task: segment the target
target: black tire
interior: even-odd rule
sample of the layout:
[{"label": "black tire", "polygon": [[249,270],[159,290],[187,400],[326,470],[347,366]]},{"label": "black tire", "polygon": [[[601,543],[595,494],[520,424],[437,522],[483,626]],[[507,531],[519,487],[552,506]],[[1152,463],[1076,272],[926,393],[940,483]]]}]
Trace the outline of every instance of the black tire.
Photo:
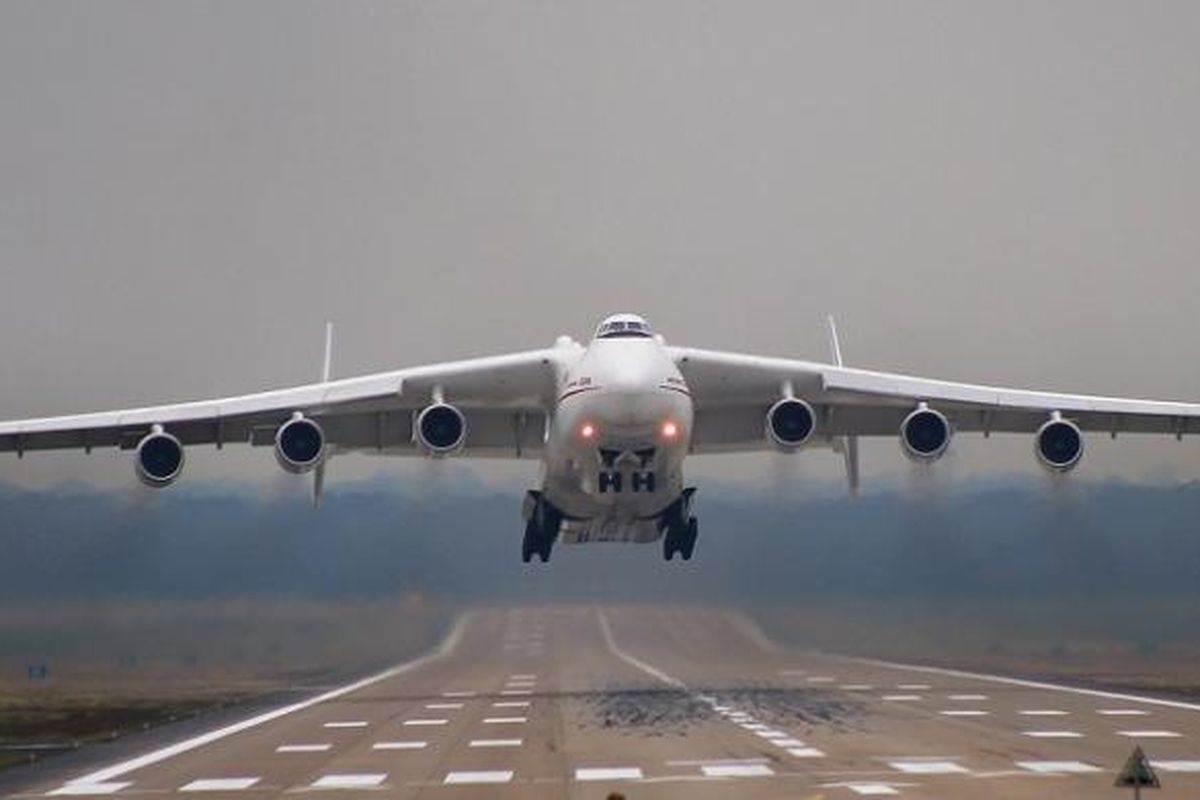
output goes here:
[{"label": "black tire", "polygon": [[538,549],[538,529],[533,519],[530,519],[527,523],[523,539],[521,551],[521,555],[523,563],[530,563],[534,554]]},{"label": "black tire", "polygon": [[690,517],[687,524],[686,533],[683,538],[683,544],[681,548],[681,553],[683,560],[688,561],[692,558],[698,535],[698,522],[696,517]]}]

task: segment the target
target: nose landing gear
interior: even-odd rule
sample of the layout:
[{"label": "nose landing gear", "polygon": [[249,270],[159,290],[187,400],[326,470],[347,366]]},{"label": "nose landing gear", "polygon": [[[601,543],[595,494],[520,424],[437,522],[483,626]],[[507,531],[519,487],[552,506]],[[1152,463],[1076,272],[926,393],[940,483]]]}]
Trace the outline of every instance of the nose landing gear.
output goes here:
[{"label": "nose landing gear", "polygon": [[562,513],[545,499],[540,492],[530,491],[526,495],[525,510],[526,525],[522,546],[522,561],[529,564],[534,554],[538,555],[543,564],[549,560],[553,546],[558,536],[562,520]]},{"label": "nose landing gear", "polygon": [[692,496],[694,488],[684,489],[683,495],[664,513],[660,524],[663,532],[663,558],[672,561],[677,552],[685,562],[690,560],[693,554],[698,534],[698,519],[690,514]]}]

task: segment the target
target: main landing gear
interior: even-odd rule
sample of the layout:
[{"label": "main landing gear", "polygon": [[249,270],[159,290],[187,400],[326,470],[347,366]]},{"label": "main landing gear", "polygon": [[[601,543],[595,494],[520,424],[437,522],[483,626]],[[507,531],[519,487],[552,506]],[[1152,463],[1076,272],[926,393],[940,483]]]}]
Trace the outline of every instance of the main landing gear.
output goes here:
[{"label": "main landing gear", "polygon": [[663,555],[665,560],[672,560],[677,552],[684,561],[690,560],[693,554],[698,534],[698,522],[696,517],[691,515],[691,501],[695,488],[684,489],[683,495],[664,512],[660,525],[663,532]]},{"label": "main landing gear", "polygon": [[526,497],[525,511],[526,525],[522,546],[522,562],[529,563],[535,553],[544,564],[549,560],[553,546],[558,536],[562,520],[562,513],[545,499],[540,492],[530,491]]}]

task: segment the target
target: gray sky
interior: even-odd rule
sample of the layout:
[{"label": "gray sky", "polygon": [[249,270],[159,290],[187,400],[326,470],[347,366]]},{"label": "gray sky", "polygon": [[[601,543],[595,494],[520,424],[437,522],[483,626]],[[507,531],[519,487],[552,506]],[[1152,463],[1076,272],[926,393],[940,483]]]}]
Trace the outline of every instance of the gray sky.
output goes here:
[{"label": "gray sky", "polygon": [[[1197,353],[1200,237],[1200,5],[1189,2],[838,2],[125,3],[9,2],[0,5],[0,287],[0,417],[12,418],[235,393],[318,377],[323,319],[338,321],[337,375],[550,343],[560,331],[585,338],[599,317],[616,309],[643,312],[672,342],[823,358],[823,314],[837,313],[853,364],[1010,385],[1200,400]],[[1196,476],[1197,444],[1094,441],[1083,475]],[[0,462],[0,479],[131,478],[112,458],[50,455]],[[1033,468],[1028,440],[964,444],[944,473]],[[193,475],[262,474],[275,467],[259,453],[231,460],[196,454]],[[696,463],[700,473],[766,475],[771,457]],[[867,449],[869,475],[905,470],[894,441]],[[835,475],[835,460],[817,453],[794,468],[801,477]]]}]

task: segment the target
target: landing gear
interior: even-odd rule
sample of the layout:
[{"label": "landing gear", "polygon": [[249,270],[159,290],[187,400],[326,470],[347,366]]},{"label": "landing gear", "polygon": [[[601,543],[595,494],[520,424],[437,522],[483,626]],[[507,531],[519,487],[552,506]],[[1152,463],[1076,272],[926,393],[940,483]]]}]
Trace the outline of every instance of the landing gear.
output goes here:
[{"label": "landing gear", "polygon": [[691,500],[694,489],[685,489],[683,496],[664,513],[661,524],[663,532],[663,555],[665,560],[672,560],[677,552],[685,562],[690,560],[693,554],[698,534],[698,522],[696,517],[690,514]]},{"label": "landing gear", "polygon": [[522,546],[522,561],[529,564],[534,554],[544,563],[549,560],[554,543],[557,539],[563,516],[560,511],[544,499],[540,492],[530,491],[526,498],[526,526]]}]

